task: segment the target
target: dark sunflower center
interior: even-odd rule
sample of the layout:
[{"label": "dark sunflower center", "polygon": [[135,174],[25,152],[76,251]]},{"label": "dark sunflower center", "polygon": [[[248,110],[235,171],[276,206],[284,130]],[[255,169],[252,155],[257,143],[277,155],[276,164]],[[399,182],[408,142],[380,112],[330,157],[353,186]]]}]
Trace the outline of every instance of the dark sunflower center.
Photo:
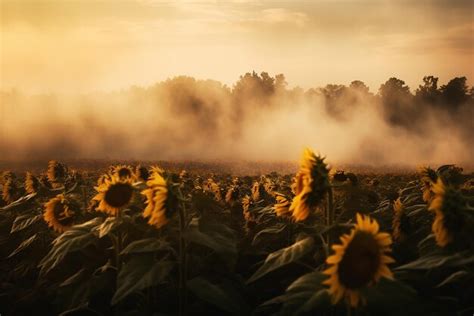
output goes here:
[{"label": "dark sunflower center", "polygon": [[62,225],[64,226],[68,226],[72,225],[73,221],[73,214],[70,210],[66,208],[66,206],[61,203],[56,203],[53,211],[55,219]]},{"label": "dark sunflower center", "polygon": [[131,177],[132,173],[131,172],[128,168],[122,168],[118,170],[118,176],[121,178]]},{"label": "dark sunflower center", "polygon": [[378,269],[380,262],[379,246],[373,235],[363,232],[357,232],[353,239],[346,248],[344,255],[339,265],[338,271],[340,282],[346,287],[354,289],[362,287],[368,284],[373,278]]},{"label": "dark sunflower center", "polygon": [[130,202],[132,196],[133,190],[132,186],[130,184],[122,183],[117,183],[110,186],[110,188],[106,191],[104,199],[107,204],[113,207],[119,208],[124,206]]}]

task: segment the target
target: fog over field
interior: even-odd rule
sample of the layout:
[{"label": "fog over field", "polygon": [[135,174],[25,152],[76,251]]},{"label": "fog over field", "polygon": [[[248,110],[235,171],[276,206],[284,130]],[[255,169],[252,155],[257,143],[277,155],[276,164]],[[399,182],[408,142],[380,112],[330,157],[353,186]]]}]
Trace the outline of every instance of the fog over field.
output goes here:
[{"label": "fog over field", "polygon": [[326,154],[333,163],[379,164],[469,163],[473,155],[473,96],[469,91],[465,78],[455,78],[438,88],[437,78],[427,77],[421,85],[410,92],[404,82],[395,78],[388,79],[374,95],[362,81],[354,81],[349,86],[331,85],[313,89],[289,88],[284,76],[253,73],[244,74],[231,88],[213,80],[197,80],[191,77],[176,77],[148,87],[132,87],[122,91],[81,94],[28,94],[13,90],[1,93],[1,137],[2,159],[9,160],[92,158],[152,160],[237,160],[284,161],[297,159],[303,147],[310,146]]}]

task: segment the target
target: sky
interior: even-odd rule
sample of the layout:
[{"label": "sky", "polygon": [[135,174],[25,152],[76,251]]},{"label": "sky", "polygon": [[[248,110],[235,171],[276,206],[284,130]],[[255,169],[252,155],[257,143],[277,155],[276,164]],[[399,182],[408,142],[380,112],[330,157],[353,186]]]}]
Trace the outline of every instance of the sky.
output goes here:
[{"label": "sky", "polygon": [[425,75],[439,76],[441,85],[456,76],[467,76],[472,86],[474,75],[474,2],[466,0],[397,0],[229,1],[88,0],[56,0],[16,1],[1,0],[0,55],[0,90],[13,89],[36,93],[109,91],[127,88],[133,85],[146,86],[179,75],[187,75],[202,79],[218,80],[230,86],[244,73],[253,70],[285,75],[291,87],[298,86],[305,88],[318,87],[331,83],[348,84],[354,80],[363,80],[375,93],[383,82],[394,76],[404,80],[414,91]]}]

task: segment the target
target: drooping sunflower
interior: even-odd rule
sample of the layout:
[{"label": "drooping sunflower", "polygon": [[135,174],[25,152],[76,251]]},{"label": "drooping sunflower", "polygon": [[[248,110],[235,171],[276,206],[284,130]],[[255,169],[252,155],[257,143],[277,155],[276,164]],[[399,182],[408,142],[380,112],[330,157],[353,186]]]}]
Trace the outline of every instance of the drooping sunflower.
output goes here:
[{"label": "drooping sunflower", "polygon": [[242,199],[242,207],[244,218],[247,223],[255,221],[254,220],[253,215],[250,211],[250,207],[252,206],[253,202],[250,197],[251,196],[245,195]]},{"label": "drooping sunflower", "polygon": [[292,188],[295,195],[289,210],[292,211],[293,216],[296,221],[303,221],[308,217],[311,211],[321,206],[325,199],[330,188],[329,173],[329,169],[323,157],[317,156],[309,149],[305,149],[299,170],[295,178]]},{"label": "drooping sunflower", "polygon": [[236,202],[238,200],[239,196],[239,191],[238,186],[234,185],[233,185],[231,186],[230,186],[226,194],[225,198],[225,202],[228,204],[232,204]]},{"label": "drooping sunflower", "polygon": [[357,222],[355,226],[349,234],[344,234],[340,239],[342,244],[336,244],[331,247],[336,253],[327,258],[326,263],[331,266],[326,270],[322,272],[330,277],[322,283],[329,286],[329,291],[333,305],[338,303],[343,297],[348,305],[354,307],[360,304],[366,302],[361,290],[376,283],[383,277],[390,279],[394,277],[387,264],[394,262],[394,260],[386,254],[391,251],[390,247],[392,242],[389,234],[379,232],[379,226],[377,222],[369,217],[357,214]]},{"label": "drooping sunflower", "polygon": [[70,202],[66,198],[63,194],[60,194],[55,197],[49,200],[45,205],[43,217],[47,224],[54,230],[59,233],[63,232],[73,225],[75,212],[71,208]]},{"label": "drooping sunflower", "polygon": [[126,165],[116,165],[118,166],[114,166],[113,170],[112,175],[114,175],[121,179],[128,179],[126,178],[134,179],[134,174],[133,170],[130,166]]},{"label": "drooping sunflower", "polygon": [[67,167],[64,165],[60,163],[55,160],[52,160],[48,162],[48,167],[47,174],[48,180],[52,183],[58,182],[63,180],[66,178],[67,174]]},{"label": "drooping sunflower", "polygon": [[32,173],[28,172],[26,173],[25,182],[25,191],[29,194],[37,193],[40,187],[40,183],[39,181]]},{"label": "drooping sunflower", "polygon": [[265,191],[269,196],[273,196],[275,195],[276,185],[270,178],[266,178],[264,182],[264,187]]},{"label": "drooping sunflower", "polygon": [[255,181],[252,186],[251,191],[253,201],[257,202],[258,201],[264,198],[265,194],[265,189],[264,185],[260,182],[259,181]]},{"label": "drooping sunflower", "polygon": [[450,185],[445,185],[441,178],[438,178],[437,182],[431,187],[434,195],[429,205],[429,210],[435,212],[435,217],[432,228],[437,243],[440,247],[444,247],[453,242],[463,231],[466,225],[466,207],[465,200],[461,192]]},{"label": "drooping sunflower", "polygon": [[217,201],[222,201],[222,195],[221,190],[218,184],[211,178],[209,178],[206,183],[205,190],[206,190],[212,193]]},{"label": "drooping sunflower", "polygon": [[141,192],[146,198],[146,203],[147,205],[143,213],[143,217],[147,218],[150,225],[160,228],[167,224],[177,204],[177,198],[174,194],[170,183],[163,177],[161,169],[153,169],[153,170],[147,183],[148,188]]},{"label": "drooping sunflower", "polygon": [[2,190],[2,199],[8,204],[13,202],[18,195],[18,190],[13,180],[12,179],[8,179],[4,184]]},{"label": "drooping sunflower", "polygon": [[290,208],[291,204],[289,200],[283,195],[281,194],[277,194],[276,197],[276,203],[274,204],[274,208],[275,212],[278,217],[287,217],[291,216],[291,213]]},{"label": "drooping sunflower", "polygon": [[392,222],[392,235],[394,240],[399,241],[404,241],[409,233],[411,229],[410,219],[407,214],[404,206],[399,197],[398,199],[394,201],[393,206],[393,210],[394,212]]},{"label": "drooping sunflower", "polygon": [[150,173],[148,169],[148,168],[145,167],[137,164],[135,172],[137,180],[141,181],[145,181],[145,182],[149,179]]},{"label": "drooping sunflower", "polygon": [[104,179],[103,183],[95,188],[98,194],[92,199],[100,203],[96,209],[112,216],[117,216],[118,211],[128,205],[131,201],[133,196],[134,190],[131,178],[120,178],[116,175],[108,179]]},{"label": "drooping sunflower", "polygon": [[434,170],[429,167],[420,167],[419,169],[419,173],[421,178],[422,186],[422,193],[423,200],[427,203],[429,203],[433,197],[434,193],[432,188],[435,183],[437,182],[438,176],[438,175],[435,170]]}]

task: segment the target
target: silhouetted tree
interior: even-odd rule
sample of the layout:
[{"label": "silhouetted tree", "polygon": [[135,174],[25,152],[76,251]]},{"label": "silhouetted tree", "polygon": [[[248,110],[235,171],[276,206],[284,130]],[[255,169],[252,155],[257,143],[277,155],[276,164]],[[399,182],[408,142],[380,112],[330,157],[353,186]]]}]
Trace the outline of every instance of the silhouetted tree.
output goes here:
[{"label": "silhouetted tree", "polygon": [[416,101],[423,104],[434,105],[439,102],[440,92],[438,89],[438,78],[433,76],[425,76],[423,79],[423,85],[419,86],[415,93]]},{"label": "silhouetted tree", "polygon": [[441,86],[440,90],[441,92],[441,99],[443,103],[443,106],[447,106],[451,109],[457,110],[462,104],[468,101],[469,97],[468,91],[468,87],[466,83],[467,79],[466,77],[457,77],[452,79],[445,85]]},{"label": "silhouetted tree", "polygon": [[380,95],[383,108],[386,119],[392,124],[406,126],[409,121],[413,119],[412,96],[408,87],[403,80],[393,77],[380,86],[379,94]]}]

